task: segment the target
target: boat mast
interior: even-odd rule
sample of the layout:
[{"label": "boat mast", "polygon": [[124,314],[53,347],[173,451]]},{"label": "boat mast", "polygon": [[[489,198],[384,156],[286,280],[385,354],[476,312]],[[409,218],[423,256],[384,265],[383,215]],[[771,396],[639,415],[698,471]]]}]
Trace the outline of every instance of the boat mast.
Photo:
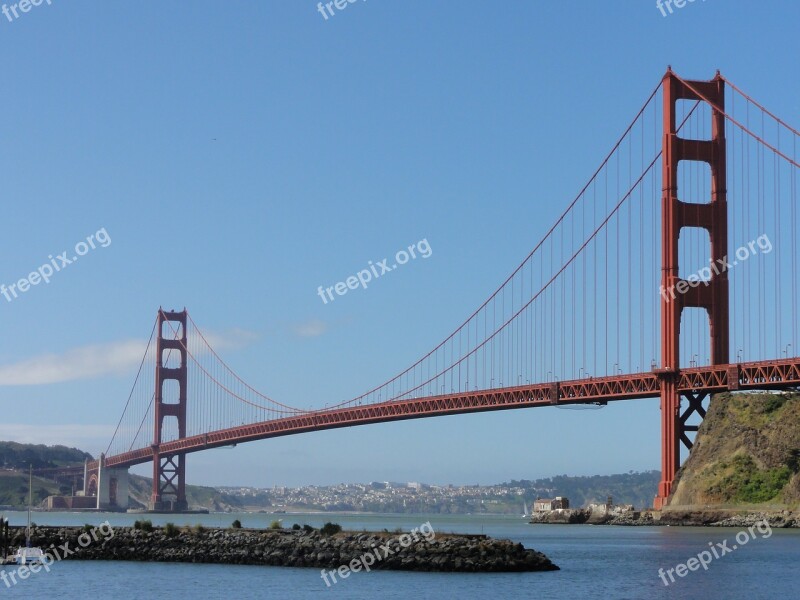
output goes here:
[{"label": "boat mast", "polygon": [[26,541],[26,547],[29,548],[30,546],[31,513],[32,497],[32,463],[29,466],[29,498],[27,516]]}]

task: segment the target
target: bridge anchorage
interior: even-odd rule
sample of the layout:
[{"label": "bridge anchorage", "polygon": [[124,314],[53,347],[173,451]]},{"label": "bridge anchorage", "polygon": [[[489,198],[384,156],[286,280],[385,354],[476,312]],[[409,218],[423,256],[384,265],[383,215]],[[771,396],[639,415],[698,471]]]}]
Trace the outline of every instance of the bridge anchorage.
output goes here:
[{"label": "bridge anchorage", "polygon": [[[148,509],[159,511],[186,511],[186,457],[191,453],[280,436],[384,422],[487,411],[571,405],[602,406],[621,400],[660,399],[661,478],[653,506],[660,509],[668,503],[681,463],[682,445],[690,450],[710,394],[730,391],[795,389],[800,383],[800,325],[799,212],[800,134],[717,73],[711,81],[685,80],[669,69],[606,159],[547,234],[502,285],[440,344],[398,375],[358,396],[323,409],[303,409],[284,405],[255,390],[223,362],[186,311],[159,311],[142,364],[111,443],[101,458],[85,465],[83,503],[95,502],[98,509],[127,507],[127,468],[152,461],[153,487]],[[748,267],[732,267],[749,237],[769,233],[775,245],[769,261],[751,251]],[[701,280],[680,270],[693,262],[713,266]],[[761,121],[760,130],[754,133],[750,123]],[[702,317],[696,326],[691,319],[698,312]]]}]

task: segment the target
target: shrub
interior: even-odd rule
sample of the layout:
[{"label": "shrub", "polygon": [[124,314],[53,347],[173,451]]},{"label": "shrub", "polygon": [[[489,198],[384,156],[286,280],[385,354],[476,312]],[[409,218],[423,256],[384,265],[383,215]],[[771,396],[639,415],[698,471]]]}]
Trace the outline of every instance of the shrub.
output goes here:
[{"label": "shrub", "polygon": [[206,531],[205,527],[201,524],[196,524],[193,529],[195,534],[198,535],[202,535]]},{"label": "shrub", "polygon": [[786,397],[782,396],[771,395],[765,402],[763,407],[765,413],[770,413],[779,410],[786,403],[788,399]]},{"label": "shrub", "polygon": [[752,457],[740,453],[721,465],[721,467],[732,471],[709,489],[712,494],[720,496],[725,501],[732,500],[747,503],[759,503],[768,501],[777,496],[790,479],[792,473],[790,467],[786,465],[770,469],[759,470]]},{"label": "shrub", "polygon": [[305,532],[309,533],[315,530],[314,529],[312,526],[311,526],[307,524],[304,524],[302,528]]},{"label": "shrub", "polygon": [[301,526],[299,524],[295,523],[292,527],[292,530],[297,531],[301,530]]},{"label": "shrub", "polygon": [[139,530],[146,532],[152,532],[153,528],[151,520],[136,520],[134,523],[134,529]]},{"label": "shrub", "polygon": [[87,523],[88,524],[84,524],[83,529],[84,532],[86,533],[90,533],[94,528],[93,526]]},{"label": "shrub", "polygon": [[342,531],[341,525],[329,522],[327,522],[320,528],[320,532],[324,535],[334,535]]},{"label": "shrub", "polygon": [[282,529],[281,521],[279,520],[275,520],[270,523],[269,528],[270,529],[275,530]]},{"label": "shrub", "polygon": [[174,523],[168,522],[163,526],[163,531],[166,536],[171,538],[177,536],[180,532],[178,527]]},{"label": "shrub", "polygon": [[797,473],[800,469],[800,449],[793,449],[790,451],[790,455],[786,463],[787,467],[791,470],[792,473]]},{"label": "shrub", "polygon": [[241,521],[238,519],[237,519],[232,522],[231,527],[235,529],[241,529],[242,527]]}]

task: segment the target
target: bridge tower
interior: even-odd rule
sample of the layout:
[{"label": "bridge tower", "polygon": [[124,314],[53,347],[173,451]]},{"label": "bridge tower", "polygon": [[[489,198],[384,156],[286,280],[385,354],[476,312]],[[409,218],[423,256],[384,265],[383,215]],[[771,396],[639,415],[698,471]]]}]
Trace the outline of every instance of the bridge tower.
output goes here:
[{"label": "bridge tower", "polygon": [[[684,308],[703,308],[708,312],[710,326],[711,364],[728,364],[729,342],[729,282],[724,260],[727,254],[726,140],[725,135],[725,84],[719,72],[712,81],[680,81],[669,68],[663,79],[662,234],[662,286],[661,313],[661,344],[662,368],[658,370],[661,380],[660,390],[662,429],[662,475],[654,505],[658,510],[665,504],[672,490],[674,478],[680,466],[680,443],[691,449],[692,443],[685,433],[697,430],[697,426],[686,425],[687,421],[695,412],[702,418],[705,414],[702,404],[706,394],[679,393],[680,365],[679,349],[681,317]],[[719,272],[713,271],[708,285],[687,282],[679,277],[679,238],[681,230],[690,227],[707,229],[710,237],[710,260],[719,266]],[[704,101],[700,94],[711,104],[711,140],[693,140],[680,137],[677,133],[676,104],[679,100]],[[678,166],[680,161],[699,161],[709,164],[711,171],[711,196],[706,203],[688,203],[680,200]],[[689,402],[687,408],[681,414],[681,395]]]},{"label": "bridge tower", "polygon": [[[150,505],[150,510],[188,510],[185,491],[185,453],[160,457],[159,450],[165,418],[170,417],[177,419],[178,438],[186,438],[187,374],[187,313],[185,309],[181,312],[169,312],[159,309],[157,328],[154,412],[155,419],[153,445],[153,488]],[[165,401],[164,388],[165,382],[176,381],[178,386],[177,398],[171,397]],[[167,357],[174,356],[173,352],[179,354],[179,367],[167,367]],[[167,336],[163,329],[166,322]],[[177,332],[179,336],[173,335],[173,330]]]}]

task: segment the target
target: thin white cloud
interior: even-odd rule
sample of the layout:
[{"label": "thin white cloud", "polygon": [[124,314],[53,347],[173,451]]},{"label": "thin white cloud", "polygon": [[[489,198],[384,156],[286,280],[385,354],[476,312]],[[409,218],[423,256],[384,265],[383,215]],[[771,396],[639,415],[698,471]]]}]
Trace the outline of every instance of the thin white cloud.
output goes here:
[{"label": "thin white cloud", "polygon": [[294,333],[301,337],[317,337],[326,333],[329,327],[327,323],[318,319],[314,319],[298,325],[294,326]]},{"label": "thin white cloud", "polygon": [[124,373],[141,362],[147,342],[134,340],[102,344],[90,345],[72,349],[60,354],[46,354],[5,365],[0,365],[0,385],[6,386],[15,385],[40,385],[96,378],[108,375],[116,375]]},{"label": "thin white cloud", "polygon": [[[101,344],[89,345],[68,350],[62,354],[49,353],[0,366],[0,386],[40,385],[98,378],[111,375],[127,375],[139,366],[148,342],[141,340],[128,340]],[[217,351],[240,348],[252,342],[257,336],[253,333],[238,328],[222,333],[212,333],[204,334],[210,345]]]},{"label": "thin white cloud", "polygon": [[240,349],[252,343],[258,339],[258,335],[253,332],[238,328],[234,328],[223,332],[207,332],[203,331],[203,335],[211,347],[216,351]]}]

